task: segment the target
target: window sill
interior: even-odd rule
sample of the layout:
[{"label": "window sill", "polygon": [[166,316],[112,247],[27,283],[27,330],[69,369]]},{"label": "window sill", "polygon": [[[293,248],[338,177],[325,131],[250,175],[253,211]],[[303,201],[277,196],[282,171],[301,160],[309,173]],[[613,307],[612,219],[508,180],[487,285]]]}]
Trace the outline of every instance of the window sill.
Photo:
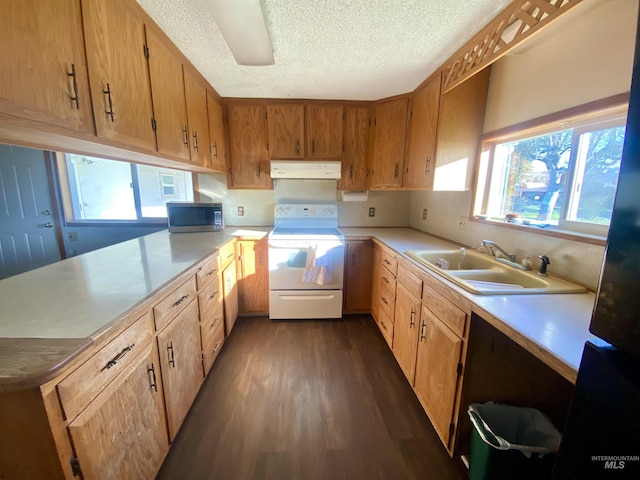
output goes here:
[{"label": "window sill", "polygon": [[67,221],[65,224],[66,227],[107,227],[111,228],[134,227],[142,227],[157,228],[162,227],[167,228],[167,221],[153,221],[121,220],[89,220],[85,221]]},{"label": "window sill", "polygon": [[498,221],[475,217],[471,217],[470,221],[483,224],[516,230],[529,233],[548,236],[600,246],[605,246],[606,242],[606,237],[584,233],[564,230],[551,226],[545,227],[541,227],[533,225],[523,225],[510,223],[502,221]]}]

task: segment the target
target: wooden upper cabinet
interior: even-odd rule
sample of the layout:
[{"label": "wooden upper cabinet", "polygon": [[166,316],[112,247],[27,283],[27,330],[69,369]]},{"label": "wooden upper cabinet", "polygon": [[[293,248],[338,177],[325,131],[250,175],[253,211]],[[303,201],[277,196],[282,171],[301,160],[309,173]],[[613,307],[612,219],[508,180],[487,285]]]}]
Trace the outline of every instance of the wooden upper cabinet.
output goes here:
[{"label": "wooden upper cabinet", "polygon": [[370,157],[370,176],[369,189],[390,189],[402,187],[402,177],[404,166],[406,128],[407,124],[408,101],[407,97],[376,104],[374,108],[374,118],[372,150]]},{"label": "wooden upper cabinet", "polygon": [[93,132],[93,126],[81,20],[80,0],[62,0],[54,2],[2,2],[0,21],[0,66],[0,113],[6,114],[28,120],[83,132]]},{"label": "wooden upper cabinet", "polygon": [[269,104],[267,107],[267,121],[269,158],[274,159],[299,159],[304,158],[304,105],[300,104]]},{"label": "wooden upper cabinet", "polygon": [[228,173],[225,132],[223,118],[223,111],[222,106],[209,90],[207,90],[207,106],[209,129],[210,155],[212,160],[211,166],[212,170],[223,173]]},{"label": "wooden upper cabinet", "polygon": [[156,152],[156,139],[152,124],[152,106],[146,50],[144,24],[139,12],[135,9],[136,5],[124,0],[82,0],[82,11],[88,68],[91,79],[91,92],[97,136],[126,147]]},{"label": "wooden upper cabinet", "polygon": [[436,169],[433,190],[468,190],[472,188],[473,176],[475,172],[475,163],[477,159],[479,143],[483,128],[489,81],[490,69],[486,68],[453,89],[443,94],[440,103],[440,109],[438,127],[436,157]]},{"label": "wooden upper cabinet", "polygon": [[342,163],[342,174],[341,178],[338,182],[338,189],[343,190],[362,190],[367,188],[367,170],[369,131],[369,107],[355,107],[347,106],[346,109],[344,153]]},{"label": "wooden upper cabinet", "polygon": [[211,167],[211,161],[207,104],[207,97],[206,88],[202,81],[198,78],[198,74],[189,67],[183,64],[185,93],[189,132],[189,142],[191,154],[191,163],[205,167]]},{"label": "wooden upper cabinet", "polygon": [[324,105],[308,104],[306,108],[307,158],[314,159],[342,159],[343,155],[344,113],[344,109],[342,105]]},{"label": "wooden upper cabinet", "polygon": [[146,38],[149,51],[149,65],[153,104],[154,116],[156,123],[157,147],[160,154],[170,156],[186,162],[190,162],[189,136],[182,64],[178,57],[168,48],[158,36],[154,29],[146,26]]},{"label": "wooden upper cabinet", "polygon": [[265,113],[264,104],[243,104],[230,104],[228,108],[230,153],[230,175],[231,179],[230,188],[270,189],[272,184],[269,172],[269,164],[267,159]]},{"label": "wooden upper cabinet", "polygon": [[432,188],[435,166],[436,134],[437,134],[440,92],[441,75],[437,75],[413,94],[411,102],[411,113],[409,137],[409,148],[405,166],[404,184],[405,188],[415,188],[428,189]]}]

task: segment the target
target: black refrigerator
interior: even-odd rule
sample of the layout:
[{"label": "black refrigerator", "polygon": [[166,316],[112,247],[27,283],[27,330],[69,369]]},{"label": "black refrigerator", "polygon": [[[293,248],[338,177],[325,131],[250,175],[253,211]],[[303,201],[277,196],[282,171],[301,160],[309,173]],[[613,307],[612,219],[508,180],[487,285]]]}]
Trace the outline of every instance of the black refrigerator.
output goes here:
[{"label": "black refrigerator", "polygon": [[640,479],[640,36],[637,32],[628,118],[617,192],[606,246],[605,259],[590,327],[591,332],[602,339],[605,346],[586,343],[578,374],[575,390],[553,472],[553,479]]}]

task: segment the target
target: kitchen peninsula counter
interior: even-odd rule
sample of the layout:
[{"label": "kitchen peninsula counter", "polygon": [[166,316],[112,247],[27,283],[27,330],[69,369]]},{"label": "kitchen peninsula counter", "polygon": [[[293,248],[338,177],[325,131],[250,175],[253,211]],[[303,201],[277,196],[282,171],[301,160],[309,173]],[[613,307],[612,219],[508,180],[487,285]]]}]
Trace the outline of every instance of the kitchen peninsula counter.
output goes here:
[{"label": "kitchen peninsula counter", "polygon": [[[227,228],[224,232],[173,234],[163,231],[104,248],[0,281],[0,391],[28,388],[42,384],[55,377],[61,369],[84,351],[120,327],[119,322],[177,277],[195,266],[222,245],[237,237],[259,238],[271,231],[270,227]],[[574,383],[585,340],[597,340],[588,331],[595,294],[483,296],[471,294],[422,267],[424,272],[437,278],[472,302],[474,312],[522,346],[566,378]],[[458,248],[454,244],[409,228],[363,228],[341,227],[347,239],[364,239],[375,238],[415,265],[421,265],[404,255],[405,250],[422,249]]]}]

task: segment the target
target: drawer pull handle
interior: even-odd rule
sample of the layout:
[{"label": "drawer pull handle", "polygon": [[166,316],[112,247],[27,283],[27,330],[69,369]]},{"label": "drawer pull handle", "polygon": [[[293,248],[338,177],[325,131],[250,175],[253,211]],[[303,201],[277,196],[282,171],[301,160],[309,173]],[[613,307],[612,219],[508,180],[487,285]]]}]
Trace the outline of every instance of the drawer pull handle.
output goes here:
[{"label": "drawer pull handle", "polygon": [[211,270],[206,274],[206,276],[210,276],[214,274],[214,273],[218,271],[215,269]]},{"label": "drawer pull handle", "polygon": [[384,259],[384,263],[388,265],[391,265],[391,261],[390,263],[387,259]]},{"label": "drawer pull handle", "polygon": [[415,312],[414,308],[412,308],[410,314],[410,328],[413,328],[415,325],[414,316],[415,318]]},{"label": "drawer pull handle", "polygon": [[168,347],[167,348],[167,349],[169,353],[169,363],[174,369],[175,367],[175,361],[174,354],[174,350],[172,342],[170,342]]},{"label": "drawer pull handle", "polygon": [[387,330],[387,329],[386,325],[382,322],[380,322],[380,324],[385,331]]},{"label": "drawer pull handle", "polygon": [[426,326],[427,326],[425,321],[422,322],[421,330],[420,341],[426,340],[426,333],[425,335]]},{"label": "drawer pull handle", "polygon": [[173,304],[174,308],[176,306],[178,306],[184,302],[185,300],[189,298],[189,295],[183,295],[180,299]]},{"label": "drawer pull handle", "polygon": [[122,351],[115,356],[115,357],[108,361],[106,365],[103,367],[101,371],[106,370],[104,369],[109,369],[116,365],[118,361],[122,359],[125,355],[135,347],[135,343],[132,344],[122,349]]},{"label": "drawer pull handle", "polygon": [[388,279],[386,277],[382,277],[383,281],[388,284],[390,283]]},{"label": "drawer pull handle", "polygon": [[387,305],[389,305],[389,304],[385,298],[383,297],[381,297],[381,299],[383,302],[384,303]]},{"label": "drawer pull handle", "polygon": [[219,348],[221,344],[221,343],[222,342],[218,341],[215,346],[213,352],[214,353],[216,353]]},{"label": "drawer pull handle", "polygon": [[217,291],[215,291],[209,298],[209,299],[213,299],[217,296],[219,292]]},{"label": "drawer pull handle", "polygon": [[157,382],[154,365],[152,363],[150,368],[146,371],[149,373],[150,371],[151,375],[152,383],[151,382],[150,387],[154,389],[155,392],[159,391],[158,390],[157,386]]},{"label": "drawer pull handle", "polygon": [[210,329],[213,329],[217,324],[220,319],[220,317],[216,317],[212,323],[211,322]]}]

